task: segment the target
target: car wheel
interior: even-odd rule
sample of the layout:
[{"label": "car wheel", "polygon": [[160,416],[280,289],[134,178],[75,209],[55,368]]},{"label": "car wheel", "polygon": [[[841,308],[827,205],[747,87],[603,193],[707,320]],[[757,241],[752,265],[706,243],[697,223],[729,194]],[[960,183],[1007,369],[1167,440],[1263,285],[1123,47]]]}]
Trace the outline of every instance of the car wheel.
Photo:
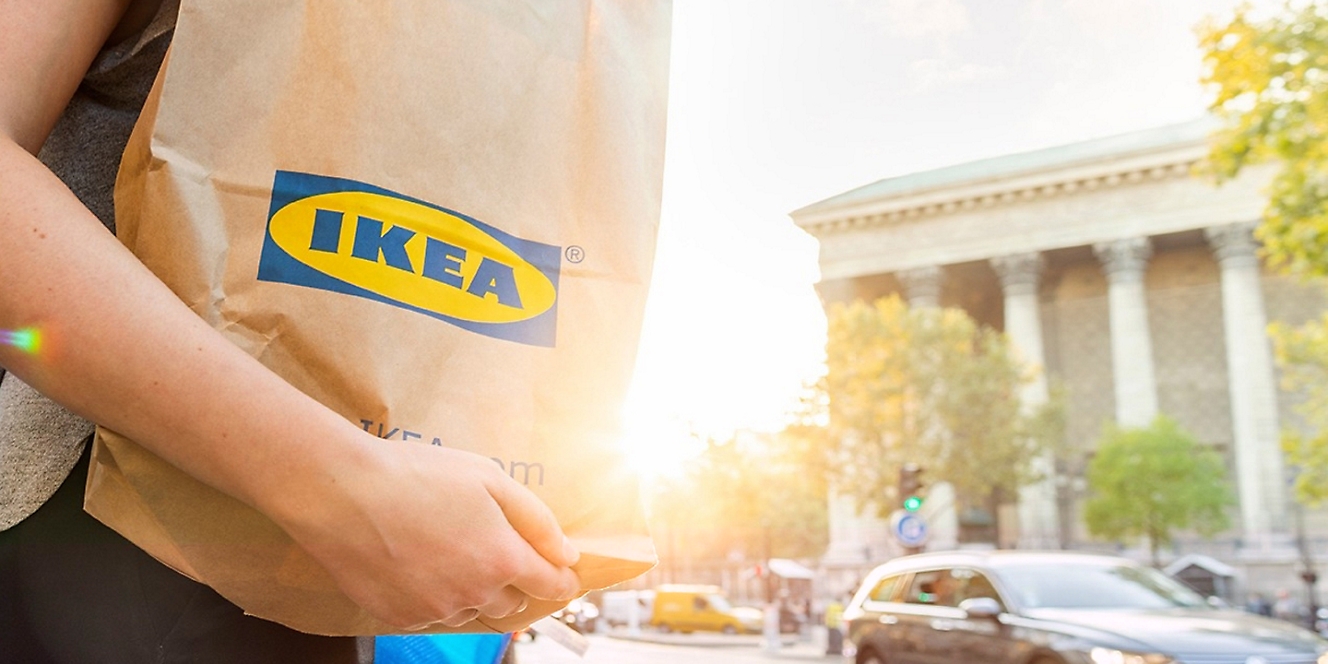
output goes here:
[{"label": "car wheel", "polygon": [[886,663],[882,656],[873,651],[868,650],[864,653],[860,653],[856,664],[886,664]]},{"label": "car wheel", "polygon": [[737,634],[737,629],[732,625],[725,625],[722,630],[722,633],[728,635],[733,635]]},{"label": "car wheel", "polygon": [[673,631],[670,625],[666,623],[662,623],[658,625],[658,630],[662,633],[669,633]]}]

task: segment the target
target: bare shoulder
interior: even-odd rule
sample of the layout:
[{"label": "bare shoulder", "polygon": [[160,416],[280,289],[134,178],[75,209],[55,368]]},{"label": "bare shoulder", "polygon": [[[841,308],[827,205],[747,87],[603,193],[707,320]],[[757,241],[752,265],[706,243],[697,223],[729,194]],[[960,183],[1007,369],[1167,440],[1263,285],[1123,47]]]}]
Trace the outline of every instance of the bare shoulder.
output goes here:
[{"label": "bare shoulder", "polygon": [[0,140],[13,140],[32,153],[39,148],[101,48],[122,30],[131,31],[139,22],[150,21],[162,0],[0,0],[0,47]]}]

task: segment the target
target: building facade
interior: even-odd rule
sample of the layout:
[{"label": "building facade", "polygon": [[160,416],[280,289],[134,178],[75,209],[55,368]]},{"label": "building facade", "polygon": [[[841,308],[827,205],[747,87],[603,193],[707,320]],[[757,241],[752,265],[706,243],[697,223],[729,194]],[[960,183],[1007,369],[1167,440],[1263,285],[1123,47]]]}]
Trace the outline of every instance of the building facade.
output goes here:
[{"label": "building facade", "polygon": [[[899,294],[914,306],[961,307],[981,323],[1005,331],[1024,360],[1042,370],[1022,396],[1029,405],[1047,400],[1051,384],[1064,388],[1068,444],[1090,453],[1108,423],[1143,426],[1162,413],[1224,455],[1238,500],[1230,531],[1210,540],[1187,538],[1179,546],[1235,563],[1247,588],[1291,587],[1304,563],[1298,543],[1320,544],[1328,533],[1323,513],[1306,513],[1291,500],[1290,476],[1278,444],[1282,427],[1296,425],[1295,396],[1282,392],[1266,328],[1271,320],[1297,324],[1318,316],[1328,303],[1322,288],[1270,273],[1261,263],[1252,231],[1266,203],[1262,192],[1273,167],[1254,168],[1220,186],[1197,174],[1213,124],[1205,120],[886,179],[802,208],[790,216],[819,242],[822,280],[817,286],[824,304]],[[1097,548],[1078,519],[1083,497],[1082,469],[1048,458],[1039,460],[1049,479],[1022,490],[999,544],[1024,548]],[[884,524],[833,498],[831,545],[825,564],[848,570],[893,554]]]}]

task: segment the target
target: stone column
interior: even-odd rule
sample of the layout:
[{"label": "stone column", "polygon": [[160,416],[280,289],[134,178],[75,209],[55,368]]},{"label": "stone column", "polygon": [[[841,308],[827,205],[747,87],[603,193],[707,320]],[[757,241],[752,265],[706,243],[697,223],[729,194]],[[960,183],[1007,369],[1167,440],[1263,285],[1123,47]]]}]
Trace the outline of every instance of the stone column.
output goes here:
[{"label": "stone column", "polygon": [[1109,283],[1108,295],[1115,403],[1117,424],[1124,427],[1143,427],[1149,425],[1158,413],[1158,402],[1143,276],[1147,262],[1151,255],[1151,244],[1146,236],[1094,244],[1094,252],[1102,263]]},{"label": "stone column", "polygon": [[896,277],[904,287],[907,300],[912,308],[939,307],[940,294],[943,274],[941,267],[933,265],[903,270],[896,273]]},{"label": "stone column", "polygon": [[1205,234],[1220,264],[1224,325],[1238,490],[1243,527],[1243,539],[1247,547],[1263,548],[1271,545],[1275,533],[1287,534],[1285,483],[1279,428],[1276,379],[1270,343],[1266,333],[1267,319],[1263,300],[1260,270],[1253,233],[1254,222],[1205,229]]},{"label": "stone column", "polygon": [[994,258],[990,261],[1001,282],[1004,296],[1004,312],[1005,332],[1011,341],[1020,360],[1036,371],[1036,376],[1024,389],[1022,395],[1025,404],[1034,405],[1045,403],[1048,398],[1048,385],[1046,376],[1043,371],[1044,353],[1038,289],[1039,280],[1044,263],[1041,253],[1031,252]]},{"label": "stone column", "polygon": [[[1045,261],[1040,253],[1030,252],[1010,255],[991,259],[991,263],[1001,281],[1004,294],[1004,313],[1005,331],[1019,360],[1034,373],[1031,381],[1023,387],[1020,397],[1026,413],[1045,404],[1049,399],[1038,292],[1038,283]],[[1019,507],[1019,548],[1056,548],[1060,542],[1053,453],[1049,450],[1033,461],[1033,468],[1045,478],[1038,483],[1020,488]]]}]

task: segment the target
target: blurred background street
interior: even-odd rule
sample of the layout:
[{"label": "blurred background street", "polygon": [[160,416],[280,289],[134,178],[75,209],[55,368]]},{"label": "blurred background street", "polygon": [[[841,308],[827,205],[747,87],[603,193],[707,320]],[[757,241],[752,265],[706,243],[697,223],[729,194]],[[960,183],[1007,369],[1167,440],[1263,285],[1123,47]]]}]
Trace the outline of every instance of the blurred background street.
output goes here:
[{"label": "blurred background street", "polygon": [[777,651],[766,651],[759,636],[675,635],[671,638],[650,634],[639,640],[600,634],[588,635],[590,647],[583,659],[545,636],[516,643],[517,664],[749,664],[785,661],[819,661],[840,663],[842,659],[825,655],[823,642],[790,641]]}]

